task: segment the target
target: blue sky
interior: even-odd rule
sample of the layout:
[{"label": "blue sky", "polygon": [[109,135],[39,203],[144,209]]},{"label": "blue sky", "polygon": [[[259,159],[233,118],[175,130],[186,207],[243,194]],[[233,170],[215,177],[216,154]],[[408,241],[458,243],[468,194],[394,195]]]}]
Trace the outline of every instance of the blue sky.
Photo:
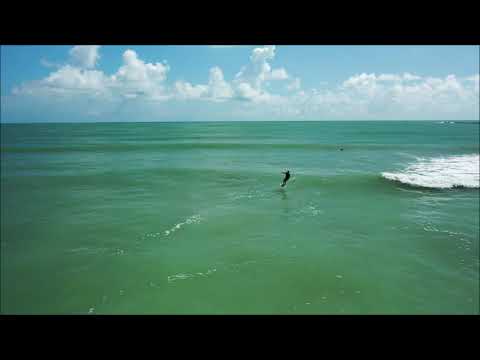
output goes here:
[{"label": "blue sky", "polygon": [[84,121],[178,121],[223,120],[423,120],[450,119],[479,120],[478,84],[479,64],[479,46],[234,46],[230,47],[200,46],[73,46],[1,46],[1,122]]}]

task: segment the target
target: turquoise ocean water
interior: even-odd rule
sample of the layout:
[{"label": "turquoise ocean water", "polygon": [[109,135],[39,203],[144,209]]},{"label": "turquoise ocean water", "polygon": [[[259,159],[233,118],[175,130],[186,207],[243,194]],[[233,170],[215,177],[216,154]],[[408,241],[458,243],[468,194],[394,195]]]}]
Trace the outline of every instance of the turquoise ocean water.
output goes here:
[{"label": "turquoise ocean water", "polygon": [[[479,314],[479,122],[430,122],[220,122],[186,123],[6,124],[1,124],[1,313],[12,314]],[[294,174],[284,190],[279,187],[285,168]]]}]

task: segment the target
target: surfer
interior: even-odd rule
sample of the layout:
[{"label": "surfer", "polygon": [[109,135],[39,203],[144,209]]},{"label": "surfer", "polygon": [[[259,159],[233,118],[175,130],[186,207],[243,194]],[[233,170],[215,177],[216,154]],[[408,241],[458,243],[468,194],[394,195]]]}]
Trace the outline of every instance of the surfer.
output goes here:
[{"label": "surfer", "polygon": [[282,174],[285,174],[285,176],[281,185],[281,187],[284,187],[285,186],[287,181],[289,180],[290,176],[290,172],[288,169],[286,172],[282,172]]}]

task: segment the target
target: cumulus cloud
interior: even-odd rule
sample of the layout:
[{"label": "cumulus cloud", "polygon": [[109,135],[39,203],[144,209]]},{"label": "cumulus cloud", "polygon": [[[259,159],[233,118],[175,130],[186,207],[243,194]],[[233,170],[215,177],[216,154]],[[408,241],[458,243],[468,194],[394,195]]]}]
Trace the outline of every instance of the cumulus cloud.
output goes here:
[{"label": "cumulus cloud", "polygon": [[104,87],[107,81],[102,71],[90,70],[88,71],[73,67],[69,65],[66,65],[48,76],[44,81],[44,84],[52,88],[75,89],[100,89]]},{"label": "cumulus cloud", "polygon": [[209,78],[209,83],[208,85],[209,89],[211,98],[215,100],[219,100],[231,98],[233,95],[233,91],[231,86],[224,78],[223,71],[217,66],[210,69]]},{"label": "cumulus cloud", "polygon": [[257,63],[262,64],[269,60],[273,59],[275,56],[275,48],[277,48],[273,45],[269,45],[261,48],[254,48],[250,57],[252,63]]},{"label": "cumulus cloud", "polygon": [[[421,79],[421,77],[408,73],[404,73],[403,75],[395,74],[381,74],[377,76],[376,75],[376,80],[379,81],[403,82],[419,80]],[[375,77],[375,74],[369,74],[372,75]],[[361,75],[365,75],[367,74],[363,74]]]},{"label": "cumulus cloud", "polygon": [[283,68],[278,68],[280,69],[275,69],[271,71],[271,72],[267,77],[267,79],[274,80],[285,80],[289,77],[285,69]]},{"label": "cumulus cloud", "polygon": [[46,96],[54,94],[73,95],[87,92],[96,95],[119,96],[127,98],[135,98],[139,96],[145,96],[155,99],[162,100],[168,98],[164,84],[170,67],[165,63],[146,63],[138,57],[135,51],[131,50],[126,50],[123,55],[123,64],[114,75],[109,76],[99,70],[92,70],[79,66],[75,66],[68,64],[61,67],[42,80],[29,82],[24,84],[19,87],[14,88],[14,94],[46,95]]},{"label": "cumulus cloud", "polygon": [[347,88],[350,87],[352,88],[366,86],[370,86],[376,82],[376,75],[374,74],[369,74],[363,73],[361,74],[352,76],[343,82],[343,86]]},{"label": "cumulus cloud", "polygon": [[466,80],[476,82],[478,84],[480,80],[480,75],[478,74],[476,74],[472,76],[466,78]]},{"label": "cumulus cloud", "polygon": [[368,73],[363,73],[352,76],[343,82],[343,86],[347,88],[353,88],[367,90],[372,90],[376,87],[380,85],[384,85],[390,83],[404,83],[416,81],[423,79],[419,76],[413,75],[409,73],[399,74],[381,74],[377,75],[374,73],[366,74]]},{"label": "cumulus cloud", "polygon": [[408,73],[404,73],[403,76],[403,80],[407,81],[411,81],[420,80],[421,78],[422,77],[418,76]]},{"label": "cumulus cloud", "polygon": [[251,102],[255,104],[261,104],[269,106],[281,104],[287,100],[284,96],[272,94],[264,90],[260,90],[253,87],[248,83],[239,83],[236,87],[236,95],[237,99]]},{"label": "cumulus cloud", "polygon": [[156,82],[163,82],[166,78],[166,74],[169,69],[168,65],[157,62],[156,64],[146,63],[140,59],[135,51],[128,49],[123,54],[123,61],[124,63],[113,77],[116,80],[125,82],[142,83],[151,81]]},{"label": "cumulus cloud", "polygon": [[287,71],[283,68],[273,69],[268,61],[274,60],[276,47],[273,45],[258,48],[254,48],[250,57],[250,63],[242,68],[236,75],[233,84],[238,97],[245,100],[262,101],[272,98],[268,92],[264,88],[264,83],[269,80],[285,80],[289,78]]},{"label": "cumulus cloud", "polygon": [[238,93],[241,98],[254,100],[254,99],[259,97],[262,93],[258,90],[253,87],[248,83],[244,82],[242,82],[238,84],[236,89]]},{"label": "cumulus cloud", "polygon": [[442,114],[446,116],[455,116],[452,114],[474,113],[476,108],[478,114],[478,90],[468,82],[475,81],[475,76],[462,80],[451,74],[443,78],[429,77],[421,77],[407,73],[401,74],[372,74],[362,73],[351,77],[342,82],[337,88],[321,91],[313,90],[309,92],[303,92],[301,97],[291,101],[290,106],[301,106],[304,113],[338,117],[371,119],[378,118],[419,118],[432,117],[432,114]]},{"label": "cumulus cloud", "polygon": [[200,99],[214,101],[225,101],[233,96],[233,90],[231,86],[224,78],[223,72],[219,67],[215,66],[209,70],[209,77],[208,84],[204,84],[192,85],[191,83],[184,81],[175,81],[174,88],[176,97],[183,99]]},{"label": "cumulus cloud", "polygon": [[100,58],[99,51],[100,46],[94,45],[80,45],[78,46],[74,46],[69,52],[71,63],[76,66],[83,68],[94,68]]},{"label": "cumulus cloud", "polygon": [[[250,62],[239,71],[232,82],[225,80],[221,67],[217,66],[210,68],[208,84],[194,84],[182,80],[176,81],[169,88],[166,84],[167,76],[170,68],[166,61],[153,63],[148,63],[142,60],[134,50],[128,49],[122,55],[123,62],[120,68],[110,76],[94,68],[99,58],[99,46],[75,46],[69,51],[70,57],[70,64],[62,66],[42,80],[28,82],[14,89],[14,94],[47,95],[57,94],[72,95],[88,92],[95,95],[104,95],[108,97],[121,97],[129,99],[143,97],[156,100],[166,100],[171,98],[186,99],[199,99],[220,102],[233,98],[259,103],[280,100],[281,96],[270,94],[264,86],[267,81],[275,81],[288,80],[290,76],[284,67],[273,69],[269,62],[274,59],[276,50],[275,46],[258,47],[253,49],[250,56]],[[292,83],[295,88],[299,88],[299,78]]]},{"label": "cumulus cloud", "polygon": [[167,74],[170,68],[166,62],[146,63],[140,59],[135,51],[128,49],[123,54],[123,64],[115,74],[111,78],[113,87],[119,92],[127,96],[131,96],[146,95],[152,98],[162,99],[166,97],[164,82],[166,80]]},{"label": "cumulus cloud", "polygon": [[[442,114],[446,116],[478,116],[479,96],[479,74],[460,78],[453,74],[442,77],[427,77],[407,72],[401,73],[361,73],[352,75],[337,85],[319,86],[322,90],[313,89],[307,90],[301,89],[301,79],[288,73],[284,67],[272,68],[271,64],[276,56],[276,46],[257,47],[252,50],[247,64],[243,66],[231,81],[226,79],[221,68],[217,66],[210,68],[207,83],[197,85],[182,79],[167,83],[170,67],[166,61],[147,63],[134,50],[128,49],[123,53],[121,66],[111,76],[95,68],[98,58],[98,47],[78,46],[70,50],[70,62],[66,65],[58,66],[46,77],[40,80],[27,82],[13,89],[13,95],[28,95],[53,99],[73,99],[76,95],[79,103],[83,99],[98,104],[113,99],[119,102],[138,103],[142,99],[159,102],[171,99],[186,100],[199,100],[218,103],[214,105],[242,109],[245,114],[255,113],[277,117],[319,119],[343,119],[434,118],[434,114]],[[287,95],[278,95],[268,87],[270,81],[284,81],[283,89],[288,90]],[[98,109],[88,109],[92,115]],[[44,66],[51,66],[45,60]]]},{"label": "cumulus cloud", "polygon": [[13,94],[21,94],[45,96],[67,95],[82,94],[88,93],[96,95],[107,92],[109,81],[102,71],[81,69],[70,65],[65,65],[44,79],[27,83],[13,89]]},{"label": "cumulus cloud", "polygon": [[289,84],[287,85],[287,89],[291,91],[299,90],[301,87],[301,82],[300,78],[296,77],[298,78],[293,79],[293,81]]},{"label": "cumulus cloud", "polygon": [[480,75],[478,74],[474,74],[476,75],[471,76],[465,79],[469,82],[473,83],[473,87],[474,91],[477,95],[478,96],[479,91]]},{"label": "cumulus cloud", "polygon": [[193,85],[188,82],[182,81],[176,81],[174,86],[177,94],[179,98],[186,99],[198,99],[204,97],[208,91],[208,87],[204,85]]},{"label": "cumulus cloud", "polygon": [[174,90],[176,97],[183,99],[200,99],[214,101],[223,101],[233,98],[254,103],[277,103],[283,101],[281,96],[269,93],[264,87],[264,83],[268,81],[285,80],[291,78],[285,68],[272,69],[269,61],[273,60],[275,56],[275,46],[267,46],[254,48],[250,56],[250,63],[240,69],[231,83],[225,80],[222,70],[217,66],[210,69],[208,84],[202,84],[194,85],[185,81],[177,81],[174,85]]}]

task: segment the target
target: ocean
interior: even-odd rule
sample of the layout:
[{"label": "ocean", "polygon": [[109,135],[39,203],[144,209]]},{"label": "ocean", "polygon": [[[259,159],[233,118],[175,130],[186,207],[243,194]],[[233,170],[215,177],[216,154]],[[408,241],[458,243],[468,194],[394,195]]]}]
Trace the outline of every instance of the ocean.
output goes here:
[{"label": "ocean", "polygon": [[[333,122],[246,122],[1,124],[1,314],[479,314],[479,122],[421,121]],[[293,174],[285,188],[280,187],[286,168]]]}]

